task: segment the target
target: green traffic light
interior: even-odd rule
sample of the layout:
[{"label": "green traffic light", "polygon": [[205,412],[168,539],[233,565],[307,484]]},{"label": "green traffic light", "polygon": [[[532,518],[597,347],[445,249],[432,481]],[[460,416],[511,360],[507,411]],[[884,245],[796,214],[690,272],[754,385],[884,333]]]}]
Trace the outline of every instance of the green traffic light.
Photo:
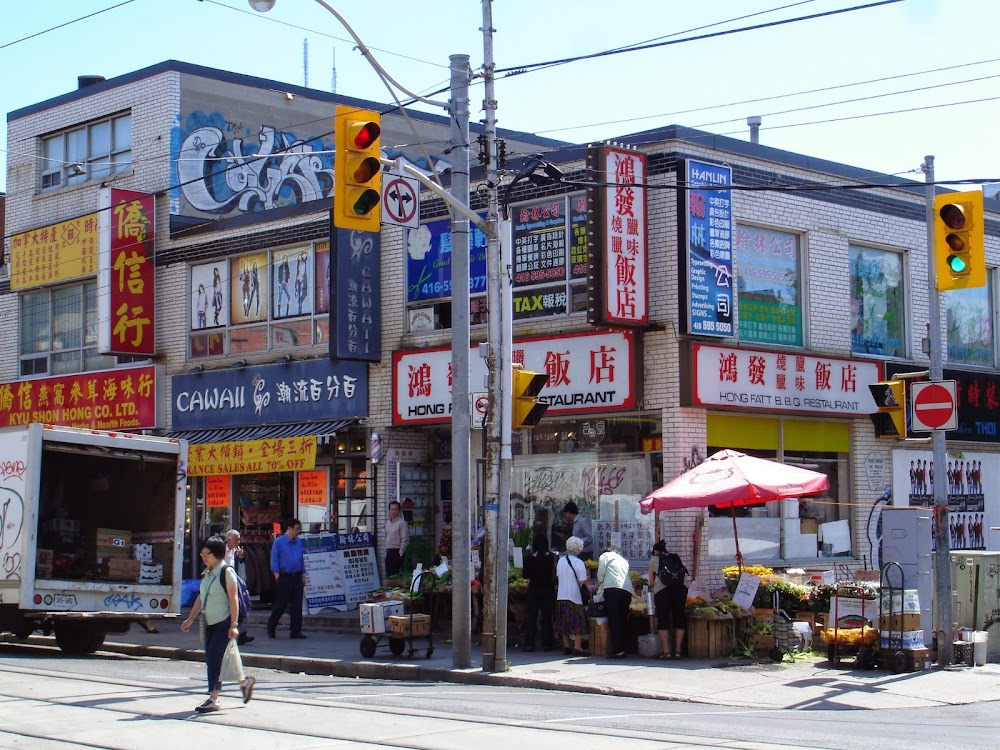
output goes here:
[{"label": "green traffic light", "polygon": [[376,190],[368,189],[362,192],[352,206],[354,213],[358,216],[364,216],[370,213],[373,209],[379,205],[380,201],[380,195]]},{"label": "green traffic light", "polygon": [[956,255],[948,255],[947,262],[948,266],[952,274],[957,275],[968,273],[968,264],[964,258]]}]

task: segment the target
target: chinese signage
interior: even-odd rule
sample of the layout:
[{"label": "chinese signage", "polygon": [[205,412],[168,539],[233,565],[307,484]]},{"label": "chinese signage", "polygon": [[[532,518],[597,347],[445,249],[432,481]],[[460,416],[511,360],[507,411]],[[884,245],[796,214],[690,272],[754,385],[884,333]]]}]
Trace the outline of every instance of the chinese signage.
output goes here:
[{"label": "chinese signage", "polygon": [[230,475],[214,475],[205,477],[205,499],[207,508],[229,508],[231,499],[231,479]]},{"label": "chinese signage", "polygon": [[[1000,457],[994,454],[948,451],[947,464],[943,469],[946,476],[949,517],[950,548],[954,550],[995,550],[1000,542],[1000,531],[996,528],[1000,513],[1000,492],[995,481],[990,481],[1000,470]],[[895,506],[934,507],[935,466],[932,451],[899,450],[892,450],[892,501]]]},{"label": "chinese signage", "polygon": [[[611,411],[635,408],[637,401],[634,380],[636,350],[634,335],[631,331],[602,332],[571,334],[553,338],[522,339],[513,343],[512,359],[526,369],[548,374],[548,381],[538,398],[550,404],[546,415]],[[451,418],[451,348],[393,352],[393,424],[410,424],[444,422]],[[487,375],[486,361],[477,356],[471,356],[470,383],[485,383]]]},{"label": "chinese signage", "polygon": [[174,376],[172,380],[172,428],[176,430],[290,423],[294,422],[353,418],[368,415],[368,366],[359,362],[336,362],[328,360],[310,360],[285,364],[250,366]]},{"label": "chinese signage", "polygon": [[731,167],[687,159],[685,200],[681,203],[682,232],[680,246],[687,259],[688,333],[726,337],[733,335],[733,308],[732,215],[731,192],[728,188],[732,183]]},{"label": "chinese signage", "polygon": [[380,585],[373,535],[369,532],[345,534],[302,535],[304,546],[304,595],[309,615],[316,614],[329,607],[342,611],[355,608],[357,604],[368,600],[372,591]]},{"label": "chinese signage", "polygon": [[331,276],[330,288],[331,306],[331,325],[330,356],[334,358],[378,362],[381,358],[380,234],[336,228],[331,226],[332,236],[336,238],[333,248],[335,271]]},{"label": "chinese signage", "polygon": [[591,248],[591,262],[594,268],[591,280],[593,299],[591,322],[624,325],[641,325],[649,322],[646,199],[646,156],[636,151],[607,147],[596,147],[588,155],[588,164],[600,186],[591,190],[597,210],[594,219],[599,229],[593,234],[594,242],[602,243]]},{"label": "chinese signage", "polygon": [[104,187],[101,191],[101,209],[99,215],[98,270],[98,346],[101,354],[151,355],[155,353],[154,221],[155,205],[154,195]]},{"label": "chinese signage", "polygon": [[867,415],[877,410],[868,386],[881,380],[881,365],[874,362],[692,344],[691,398],[682,400],[682,405],[729,406],[744,410],[763,409],[811,413],[815,415]]},{"label": "chinese signage", "polygon": [[0,427],[25,425],[33,422],[101,430],[130,430],[156,427],[156,368],[152,366],[91,372],[64,376],[0,383]]},{"label": "chinese signage", "polygon": [[[406,303],[450,298],[452,279],[451,267],[452,257],[452,237],[450,220],[444,219],[423,224],[406,232]],[[470,225],[470,294],[484,294],[486,290],[486,259],[487,237],[480,229]]]},{"label": "chinese signage", "polygon": [[586,285],[589,272],[587,237],[587,200],[584,194],[553,197],[514,206],[511,211],[512,260],[513,264],[513,319],[518,320],[550,316],[582,311],[586,308]]},{"label": "chinese signage", "polygon": [[[943,379],[956,381],[958,421],[958,429],[946,432],[947,439],[981,443],[1000,443],[1000,377],[989,373],[954,370],[945,368]],[[899,373],[912,372],[923,368],[909,365],[886,363],[887,377],[892,377]],[[925,433],[914,433],[914,437],[925,436]],[[910,379],[910,383],[921,381]]]},{"label": "chinese signage", "polygon": [[231,475],[257,473],[269,473],[308,470],[315,467],[316,436],[297,437],[213,443],[190,444],[189,449],[189,462],[188,475],[193,476]]},{"label": "chinese signage", "polygon": [[93,213],[14,235],[11,238],[11,265],[10,288],[14,290],[95,275],[97,271],[98,239],[98,213]]},{"label": "chinese signage", "polygon": [[325,506],[327,502],[327,472],[321,469],[313,471],[302,471],[297,474],[298,496],[299,505],[314,505]]},{"label": "chinese signage", "polygon": [[738,297],[738,330],[740,340],[772,345],[802,346],[803,341],[800,287],[798,235],[790,233],[746,225],[738,225],[735,229],[734,250],[737,260],[736,266]]}]

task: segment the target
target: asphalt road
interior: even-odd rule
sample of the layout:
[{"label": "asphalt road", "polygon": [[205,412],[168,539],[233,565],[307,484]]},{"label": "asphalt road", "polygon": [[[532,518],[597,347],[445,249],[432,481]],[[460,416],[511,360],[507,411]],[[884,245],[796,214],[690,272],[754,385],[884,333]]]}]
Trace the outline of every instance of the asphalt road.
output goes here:
[{"label": "asphalt road", "polygon": [[599,750],[693,748],[865,748],[919,750],[926,748],[1000,748],[1000,716],[991,703],[919,710],[839,711],[759,710],[503,687],[349,679],[249,670],[259,679],[253,702],[244,707],[235,684],[223,689],[223,712],[202,716],[192,710],[204,698],[204,669],[197,663],[105,655],[71,660],[46,647],[0,646],[0,747],[7,748],[176,748],[187,740],[242,748],[426,748],[430,750],[594,748]]}]

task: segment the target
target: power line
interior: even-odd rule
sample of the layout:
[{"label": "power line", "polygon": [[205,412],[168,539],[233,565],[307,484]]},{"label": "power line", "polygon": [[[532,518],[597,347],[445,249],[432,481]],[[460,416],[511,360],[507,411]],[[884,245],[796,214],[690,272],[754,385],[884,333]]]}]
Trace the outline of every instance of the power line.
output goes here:
[{"label": "power line", "polygon": [[129,4],[136,0],[125,0],[115,5],[72,20],[46,29],[12,41],[4,44],[0,45],[0,49],[6,48],[68,26]]}]

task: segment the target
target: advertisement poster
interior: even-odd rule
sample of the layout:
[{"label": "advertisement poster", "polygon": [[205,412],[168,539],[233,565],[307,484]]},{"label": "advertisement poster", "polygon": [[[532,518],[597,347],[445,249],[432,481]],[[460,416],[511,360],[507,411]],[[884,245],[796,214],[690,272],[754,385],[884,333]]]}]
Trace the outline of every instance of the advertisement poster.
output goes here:
[{"label": "advertisement poster", "polygon": [[[406,303],[449,298],[451,294],[452,275],[451,271],[452,243],[451,222],[447,219],[427,223],[406,231]],[[487,236],[476,227],[470,226],[471,255],[470,260],[470,294],[486,294],[486,266]]]},{"label": "advertisement poster", "polygon": [[227,326],[229,319],[229,290],[228,277],[229,267],[224,261],[191,266],[191,330],[222,327]]},{"label": "advertisement poster", "polygon": [[[1000,548],[1000,531],[990,530],[1000,519],[1000,492],[996,480],[1000,467],[1000,456],[993,454],[949,451],[945,469],[948,497],[950,546],[952,550],[992,550]],[[932,451],[893,450],[892,501],[895,506],[931,507],[934,503],[934,484],[936,470]]]},{"label": "advertisement poster", "polygon": [[687,254],[689,333],[730,337],[734,335],[733,322],[733,309],[732,214],[731,191],[725,188],[732,184],[731,167],[688,159],[687,164],[687,183],[685,219],[686,235],[682,242]]},{"label": "advertisement poster", "polygon": [[231,323],[236,324],[268,320],[269,288],[268,261],[266,251],[230,260],[231,295]]},{"label": "advertisement poster", "polygon": [[305,571],[304,582],[306,606],[310,615],[317,614],[327,608],[345,611],[356,608],[358,604],[368,600],[371,591],[380,586],[378,567],[373,536],[369,531],[349,534],[337,534],[301,535],[305,545],[303,562]]},{"label": "advertisement poster", "polygon": [[799,242],[796,234],[745,225],[736,226],[734,248],[737,258],[737,273],[739,337],[743,341],[792,346],[803,346],[803,337],[799,266]]},{"label": "advertisement poster", "polygon": [[10,239],[10,287],[12,291],[20,289],[93,275],[97,273],[98,240],[98,213],[91,213],[75,218],[13,235]]},{"label": "advertisement poster", "polygon": [[517,206],[513,212],[513,284],[514,288],[565,280],[567,275],[567,237],[565,199],[560,196]]}]

